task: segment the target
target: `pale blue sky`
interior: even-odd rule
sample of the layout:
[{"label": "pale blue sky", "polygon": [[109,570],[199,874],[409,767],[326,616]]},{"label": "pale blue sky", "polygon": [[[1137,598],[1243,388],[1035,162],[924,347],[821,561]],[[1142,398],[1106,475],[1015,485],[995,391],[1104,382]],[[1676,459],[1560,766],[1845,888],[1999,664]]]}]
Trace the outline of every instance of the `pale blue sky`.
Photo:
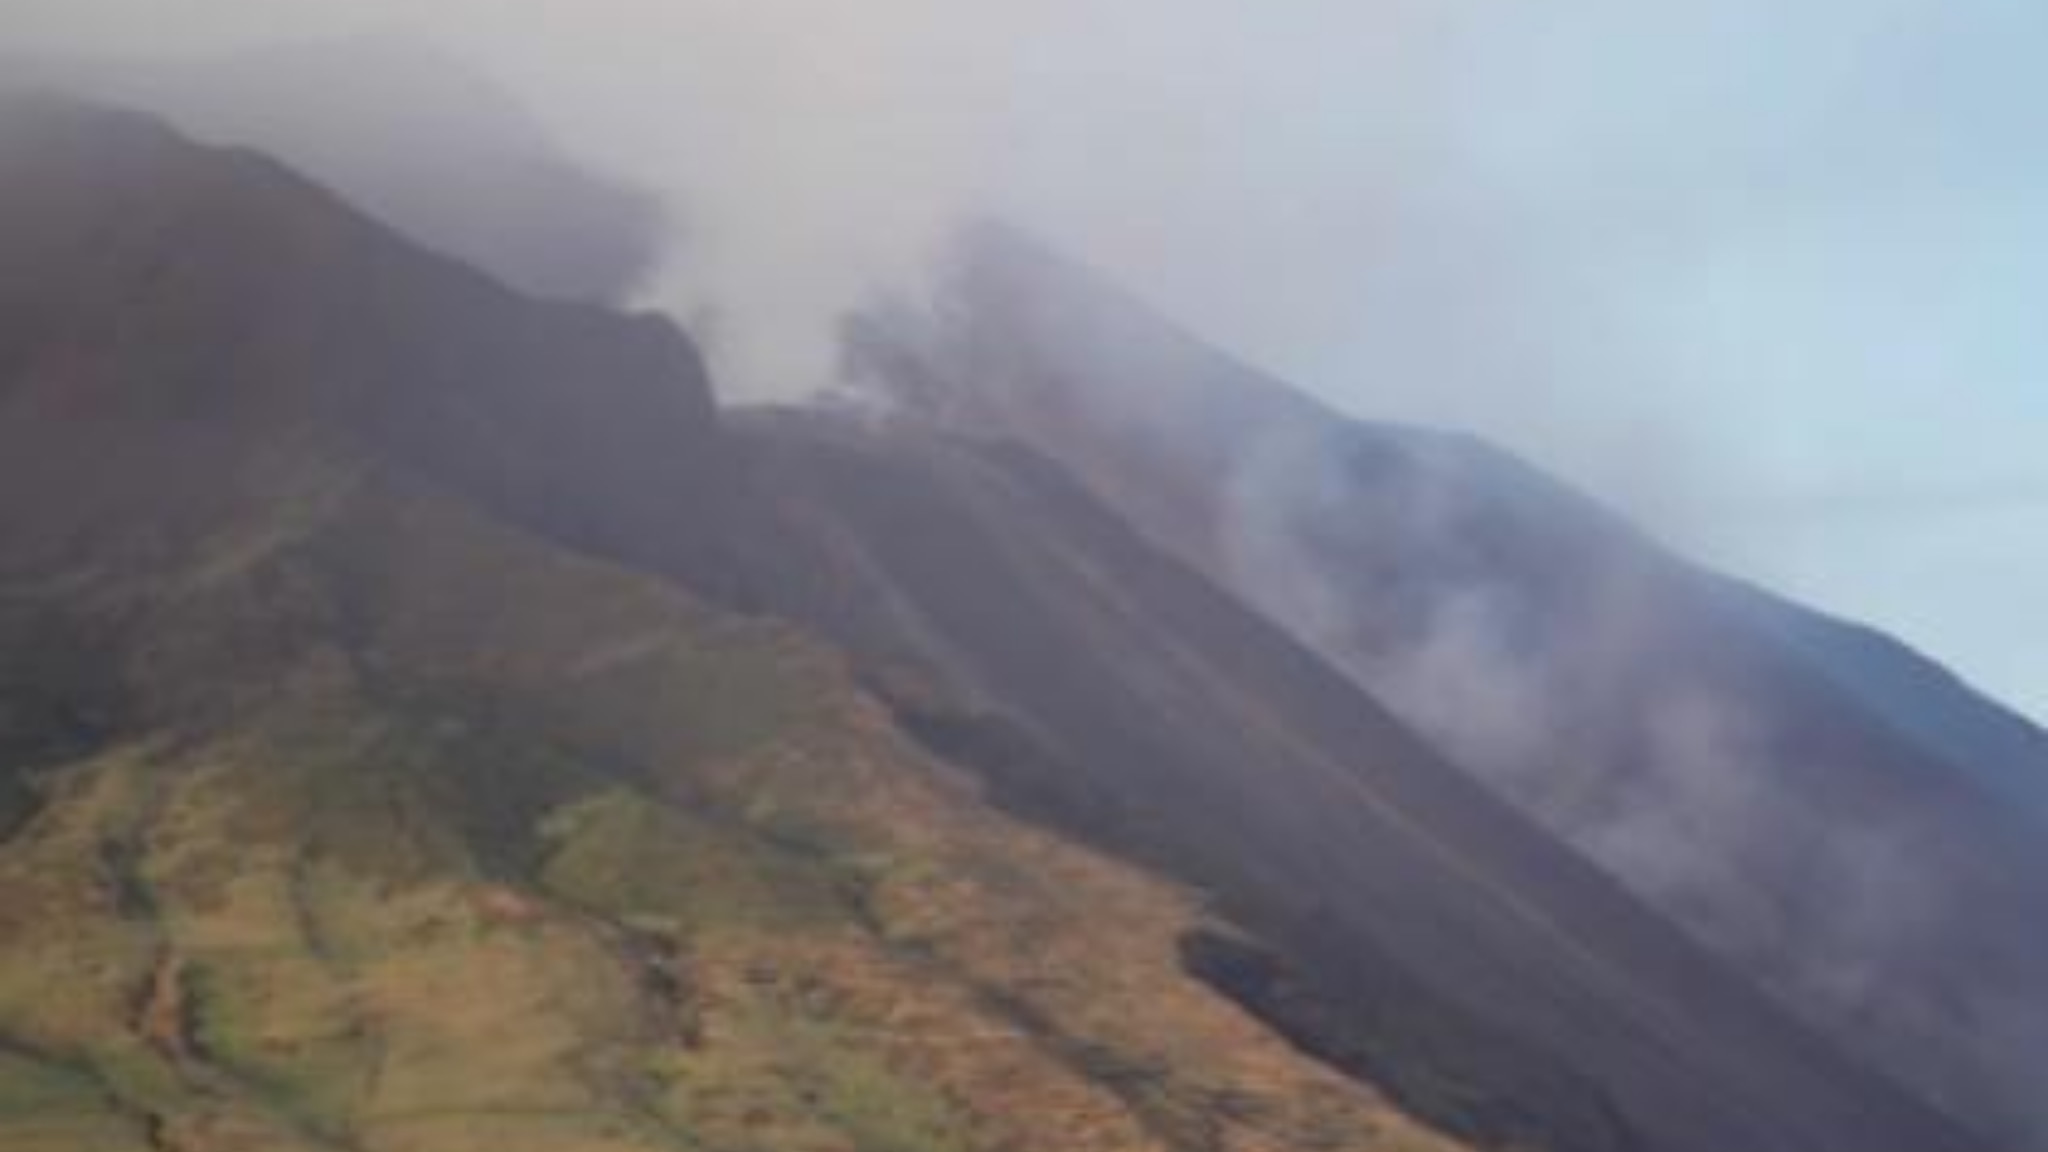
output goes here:
[{"label": "pale blue sky", "polygon": [[[1416,413],[1476,424],[1637,511],[1675,543],[1819,605],[1889,627],[2037,716],[2048,716],[2048,63],[2048,6],[2016,0],[1891,0],[1875,3],[1720,0],[1704,18],[1675,17],[1667,5],[1550,5],[1519,29],[1473,27],[1447,67],[1463,74],[1448,134],[1474,198],[1445,220],[1423,203],[1414,220],[1466,232],[1510,219],[1501,248],[1518,273],[1489,309],[1525,331],[1562,429],[1535,427],[1514,403],[1516,365],[1476,364],[1468,397],[1406,399]],[[1363,338],[1351,363],[1299,366],[1357,409],[1377,406],[1372,379],[1457,353],[1442,324],[1395,309],[1384,334],[1425,333],[1392,355]]]}]

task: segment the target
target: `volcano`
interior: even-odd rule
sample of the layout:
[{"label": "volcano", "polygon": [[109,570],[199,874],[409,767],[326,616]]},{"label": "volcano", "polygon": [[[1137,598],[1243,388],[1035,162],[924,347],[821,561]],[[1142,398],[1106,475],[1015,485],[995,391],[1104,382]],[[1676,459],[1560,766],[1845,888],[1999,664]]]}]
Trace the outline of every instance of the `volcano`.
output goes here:
[{"label": "volcano", "polygon": [[[996,1149],[1940,1152],[1984,1147],[1989,1118],[1925,1087],[1877,1031],[1850,1029],[1657,892],[1631,888],[1373,674],[1184,534],[1217,502],[1216,479],[1026,422],[1049,388],[987,420],[983,400],[1038,378],[902,328],[860,334],[872,370],[945,402],[722,412],[690,335],[661,317],[527,295],[415,243],[263,154],[198,145],[154,120],[49,97],[0,104],[0,977],[0,1149]],[[1771,646],[1708,645],[1698,660],[1817,710],[1841,748],[1878,737],[1849,723],[1918,666],[1868,662],[1788,625]],[[1942,756],[1972,744],[1974,702],[1954,696],[1891,738],[1877,772],[1941,819],[1977,816]],[[1944,850],[2025,894],[2002,832]],[[1717,610],[1778,620],[1779,607],[1699,576]],[[1359,568],[1358,603],[1399,608],[1419,597]],[[1597,542],[1631,537],[1575,503],[1568,522]],[[1438,557],[1427,578],[1456,586],[1456,557]],[[1982,962],[2014,960],[2030,925]]]}]

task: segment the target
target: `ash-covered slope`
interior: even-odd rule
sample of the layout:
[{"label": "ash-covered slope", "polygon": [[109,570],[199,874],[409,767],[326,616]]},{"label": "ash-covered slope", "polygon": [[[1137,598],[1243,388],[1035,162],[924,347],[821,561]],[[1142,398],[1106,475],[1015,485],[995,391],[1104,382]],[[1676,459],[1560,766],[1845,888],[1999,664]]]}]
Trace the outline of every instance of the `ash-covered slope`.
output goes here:
[{"label": "ash-covered slope", "polygon": [[19,1152],[905,1150],[1456,1152],[1370,1087],[1315,1060],[1180,966],[1183,939],[1235,932],[1184,889],[1000,814],[961,772],[920,751],[825,646],[787,626],[724,612],[684,586],[719,587],[702,562],[725,548],[731,460],[686,339],[660,322],[526,301],[411,247],[262,159],[195,148],[148,121],[43,102],[0,106],[0,1145]]},{"label": "ash-covered slope", "polygon": [[1350,421],[1190,338],[1094,277],[1012,233],[990,230],[972,241],[953,295],[932,315],[870,316],[852,329],[854,353],[868,379],[907,407],[971,434],[1012,438],[1064,466],[1148,537],[1286,627],[1507,799],[1582,850],[1838,1041],[2014,1147],[2048,1140],[2034,1081],[2048,1054],[2048,846],[2039,801],[2048,785],[2048,746],[2039,733],[1897,645],[1687,566],[1593,503],[1500,452],[1463,436]]},{"label": "ash-covered slope", "polygon": [[1495,1147],[1697,1149],[1910,1148],[1963,1140],[1940,1120],[1814,1038],[1748,984],[1429,750],[1373,701],[1282,632],[1149,544],[1042,457],[1018,446],[953,438],[928,426],[783,412],[742,420],[787,553],[774,566],[780,609],[861,654],[869,677],[929,748],[987,775],[1005,806],[1215,892],[1221,908],[1263,940],[1249,954],[1190,940],[1190,961],[1313,1050],[1382,1083],[1416,1108]]}]

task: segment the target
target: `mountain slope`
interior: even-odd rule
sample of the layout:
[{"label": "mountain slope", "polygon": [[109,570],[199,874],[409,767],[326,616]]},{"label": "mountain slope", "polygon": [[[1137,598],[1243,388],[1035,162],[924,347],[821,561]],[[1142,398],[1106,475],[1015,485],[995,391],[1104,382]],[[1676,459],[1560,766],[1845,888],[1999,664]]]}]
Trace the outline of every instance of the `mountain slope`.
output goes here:
[{"label": "mountain slope", "polygon": [[[42,810],[0,853],[0,903],[10,922],[0,969],[0,1025],[13,1051],[98,1108],[24,1106],[0,1114],[0,1137],[23,1147],[59,1147],[35,1118],[152,1131],[164,1147],[575,1148],[809,1147],[976,1148],[1027,1145],[1049,1116],[1066,1148],[1444,1147],[1354,1085],[1308,1061],[1190,978],[1175,976],[1175,941],[1204,918],[1189,897],[987,813],[965,782],[915,753],[816,648],[778,628],[723,619],[667,588],[572,558],[426,494],[348,476],[311,499],[320,510],[284,527],[265,508],[149,582],[144,604],[105,603],[147,646],[120,654],[137,715],[166,711],[178,722],[125,725],[100,748],[41,771]],[[189,696],[234,701],[196,724]]]},{"label": "mountain slope", "polygon": [[2048,731],[1968,687],[1957,676],[1902,644],[1875,631],[1799,608],[1765,595],[1752,594],[1737,601],[1755,613],[1761,625],[1774,631],[1869,711],[1880,716],[1932,756],[1969,775],[1990,795],[2023,809],[2043,828],[2048,830]]},{"label": "mountain slope", "polygon": [[851,333],[863,372],[898,402],[958,429],[1013,438],[1056,460],[1149,537],[1287,628],[1524,811],[1569,840],[1836,1039],[2009,1143],[2048,1139],[2030,1081],[2048,1051],[2048,849],[2038,814],[2048,755],[2037,731],[1966,693],[1928,664],[1810,612],[1738,587],[1677,561],[1599,507],[1503,454],[1457,435],[1352,422],[1187,337],[1088,274],[1011,233],[986,232],[971,245],[954,293],[930,316],[871,316]]},{"label": "mountain slope", "polygon": [[720,435],[686,342],[669,328],[583,309],[533,305],[410,248],[264,161],[192,148],[145,121],[37,102],[0,111],[3,372],[0,376],[0,770],[11,796],[0,832],[0,1147],[25,1150],[456,1149],[1454,1149],[1366,1086],[1311,1059],[1179,966],[1184,936],[1234,933],[1187,891],[1000,815],[968,779],[907,740],[829,650],[787,627],[718,610],[684,588],[585,553],[578,540],[639,541],[667,569],[689,569],[722,531],[700,485]]},{"label": "mountain slope", "polygon": [[988,774],[1012,809],[1107,845],[1216,893],[1221,907],[1274,947],[1294,998],[1318,1005],[1302,1042],[1320,1052],[1377,1039],[1356,1061],[1414,1105],[1480,1136],[1562,1147],[1754,1148],[1913,1147],[1958,1137],[1795,1027],[1671,929],[1444,764],[1372,702],[1280,633],[1150,547],[1044,462],[1014,448],[956,440],[915,424],[868,427],[821,415],[779,414],[744,421],[796,555],[780,563],[783,609],[866,657],[870,675],[929,746]]}]

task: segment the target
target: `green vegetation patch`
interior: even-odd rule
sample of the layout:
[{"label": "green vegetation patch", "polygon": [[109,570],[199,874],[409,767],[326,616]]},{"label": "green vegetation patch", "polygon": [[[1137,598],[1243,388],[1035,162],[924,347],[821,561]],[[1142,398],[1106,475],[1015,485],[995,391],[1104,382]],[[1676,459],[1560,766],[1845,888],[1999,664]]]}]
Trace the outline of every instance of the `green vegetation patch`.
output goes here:
[{"label": "green vegetation patch", "polygon": [[549,848],[542,874],[543,886],[573,903],[647,927],[686,931],[742,926],[781,929],[845,919],[850,911],[838,897],[831,873],[817,862],[777,849],[750,833],[665,805],[621,787],[562,808],[544,820],[541,833]]},{"label": "green vegetation patch", "polygon": [[72,1114],[102,1110],[105,1106],[105,1096],[96,1080],[87,1069],[54,1064],[0,1047],[0,1124],[50,1114]]},{"label": "green vegetation patch", "polygon": [[967,1152],[977,1146],[974,1120],[945,1097],[929,1076],[892,1065],[883,1055],[888,1045],[871,1031],[813,1010],[780,989],[760,989],[724,1017],[719,1041],[694,1051],[670,1054],[657,1074],[667,1082],[663,1109],[679,1129],[701,1133],[708,1144],[741,1152],[787,1152],[799,1149],[853,1149],[859,1152]]}]

